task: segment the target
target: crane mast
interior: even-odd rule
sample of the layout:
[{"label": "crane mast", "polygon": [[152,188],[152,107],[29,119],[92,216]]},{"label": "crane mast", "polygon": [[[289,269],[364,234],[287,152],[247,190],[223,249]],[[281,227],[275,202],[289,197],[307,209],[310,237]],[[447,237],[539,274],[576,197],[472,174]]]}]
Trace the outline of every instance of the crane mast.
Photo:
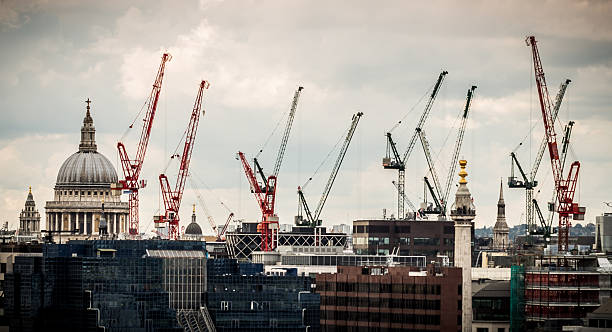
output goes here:
[{"label": "crane mast", "polygon": [[277,177],[282,163],[288,140],[301,92],[304,88],[299,86],[294,95],[286,125],[277,156],[272,175],[266,178],[261,167],[255,157],[254,161],[257,171],[264,181],[261,186],[258,183],[255,175],[244,154],[239,151],[238,154],[244,170],[251,187],[251,190],[255,196],[262,213],[262,220],[258,226],[258,230],[261,235],[261,244],[260,246],[262,251],[272,251],[275,247],[275,237],[278,232],[278,218],[274,211]]},{"label": "crane mast", "polygon": [[[320,226],[321,222],[319,219],[321,213],[332,187],[339,170],[347,151],[351,141],[360,119],[363,114],[361,111],[353,115],[351,125],[346,136],[329,178],[324,189],[314,214],[311,213],[303,194],[302,189],[298,186],[298,193],[301,204],[306,212],[311,227]],[[296,220],[301,220],[301,216],[297,215]]]},{"label": "crane mast", "polygon": [[139,230],[139,200],[138,191],[146,186],[146,182],[138,180],[144,160],[157,107],[162,85],[166,62],[171,61],[171,55],[164,52],[156,77],[153,87],[147,102],[147,109],[135,159],[130,159],[122,142],[117,142],[117,147],[125,179],[120,180],[118,184],[113,186],[115,190],[129,190],[129,234],[133,236],[137,235]]},{"label": "crane mast", "polygon": [[166,174],[160,174],[159,178],[165,210],[165,214],[161,219],[162,222],[168,222],[169,226],[169,230],[168,234],[170,239],[178,240],[179,236],[179,211],[184,189],[185,182],[189,173],[189,166],[198,127],[203,94],[204,90],[209,88],[209,84],[207,81],[203,80],[200,84],[188,126],[186,132],[185,144],[181,158],[177,180],[174,191],[171,188]]},{"label": "crane mast", "polygon": [[[398,179],[397,183],[398,193],[398,219],[404,219],[405,184],[405,165],[413,150],[418,134],[416,129],[409,143],[407,149],[401,159],[398,153],[395,144],[392,139],[390,131],[386,134],[387,138],[387,153],[383,160],[383,169],[398,169]],[[433,105],[435,99],[438,93],[444,78],[449,73],[446,71],[442,71],[439,75],[424,111],[421,116],[416,128],[418,129],[423,127]],[[389,153],[393,151],[393,156]]]},{"label": "crane mast", "polygon": [[218,234],[217,241],[221,241],[224,240],[225,236],[225,234],[232,219],[234,215],[233,211],[232,213],[231,211],[220,233]]},{"label": "crane mast", "polygon": [[567,252],[569,245],[569,229],[571,225],[570,219],[570,215],[578,216],[584,214],[584,208],[578,207],[578,204],[573,202],[580,166],[580,161],[575,161],[571,164],[567,179],[563,179],[563,166],[559,157],[556,135],[554,126],[555,118],[552,110],[542,65],[535,37],[530,36],[526,38],[526,46],[531,46],[534,68],[535,77],[538,93],[546,137],[546,141],[550,157],[554,181],[557,200],[559,204],[557,208],[559,215],[558,240],[558,250],[561,254]]}]

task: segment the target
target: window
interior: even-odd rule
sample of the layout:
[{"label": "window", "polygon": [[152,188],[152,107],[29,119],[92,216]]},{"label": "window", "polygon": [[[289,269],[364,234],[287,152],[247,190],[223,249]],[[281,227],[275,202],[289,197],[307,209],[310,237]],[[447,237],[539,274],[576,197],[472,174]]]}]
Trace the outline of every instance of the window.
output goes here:
[{"label": "window", "polygon": [[409,245],[410,243],[410,238],[400,238],[399,241],[400,244],[403,245]]},{"label": "window", "polygon": [[92,194],[92,192],[90,191],[88,191],[88,196],[91,196]]},{"label": "window", "polygon": [[497,332],[505,332],[505,328],[499,328],[498,327]]},{"label": "window", "polygon": [[489,329],[487,328],[477,328],[477,332],[489,332]]},{"label": "window", "polygon": [[231,301],[221,301],[220,305],[220,309],[223,311],[229,311],[231,308]]},{"label": "window", "polygon": [[277,328],[278,326],[278,319],[274,318],[271,318],[269,321],[269,327],[272,328]]}]

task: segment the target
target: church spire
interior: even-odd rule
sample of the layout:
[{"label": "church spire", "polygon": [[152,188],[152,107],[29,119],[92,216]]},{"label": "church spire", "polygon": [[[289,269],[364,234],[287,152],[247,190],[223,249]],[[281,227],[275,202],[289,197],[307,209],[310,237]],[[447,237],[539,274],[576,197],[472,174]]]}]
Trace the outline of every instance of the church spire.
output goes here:
[{"label": "church spire", "polygon": [[83,125],[81,129],[81,141],[79,147],[79,152],[97,152],[97,146],[95,140],[95,129],[91,115],[90,110],[90,104],[91,102],[89,98],[85,102],[87,103],[86,114],[83,121]]},{"label": "church spire", "polygon": [[500,218],[504,218],[505,221],[505,204],[503,196],[503,183],[504,182],[500,181],[500,193],[498,202],[497,206],[498,208],[498,212],[497,217],[499,221]]}]

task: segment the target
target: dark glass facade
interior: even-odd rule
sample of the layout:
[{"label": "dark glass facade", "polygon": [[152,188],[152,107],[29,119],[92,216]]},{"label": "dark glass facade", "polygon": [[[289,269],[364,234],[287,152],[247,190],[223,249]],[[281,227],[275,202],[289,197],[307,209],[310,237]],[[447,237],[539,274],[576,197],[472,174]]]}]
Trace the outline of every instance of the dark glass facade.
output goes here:
[{"label": "dark glass facade", "polygon": [[216,331],[266,331],[270,330],[279,331],[319,331],[319,316],[320,296],[311,291],[314,281],[311,277],[302,277],[293,275],[277,276],[267,276],[262,273],[264,267],[260,264],[246,263],[238,263],[234,260],[228,259],[208,260],[208,276],[207,307],[215,323]]},{"label": "dark glass facade", "polygon": [[[193,251],[205,253],[205,243],[197,241],[133,241],[102,240],[98,241],[71,241],[67,244],[45,244],[42,257],[18,257],[18,265],[12,274],[7,274],[8,283],[5,291],[11,330],[24,331],[37,331],[42,329],[50,331],[99,331],[103,326],[105,331],[183,331],[176,320],[176,312],[171,306],[172,293],[167,290],[169,257],[152,257],[147,254],[147,250]],[[180,271],[180,266],[173,270]]]}]

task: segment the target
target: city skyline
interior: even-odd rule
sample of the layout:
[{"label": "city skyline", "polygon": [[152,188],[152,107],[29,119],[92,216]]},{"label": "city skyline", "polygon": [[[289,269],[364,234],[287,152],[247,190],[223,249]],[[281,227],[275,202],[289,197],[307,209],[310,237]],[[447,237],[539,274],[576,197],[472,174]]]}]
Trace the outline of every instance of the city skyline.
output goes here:
[{"label": "city skyline", "polygon": [[[397,173],[383,170],[380,162],[386,151],[385,133],[404,117],[404,123],[393,133],[402,154],[425,103],[418,100],[430,89],[441,70],[449,71],[426,127],[434,154],[439,155],[438,174],[445,183],[456,134],[456,118],[464,104],[467,88],[477,86],[460,158],[468,159],[467,178],[477,208],[476,228],[494,225],[500,177],[503,181],[508,226],[517,225],[524,207],[524,190],[510,190],[505,183],[510,173],[510,154],[522,140],[523,146],[516,152],[524,168],[529,169],[543,133],[529,50],[523,40],[530,33],[537,37],[551,97],[566,78],[572,79],[558,117],[563,121],[575,120],[570,156],[582,164],[577,198],[587,209],[584,224],[591,222],[606,209],[601,201],[608,201],[611,142],[612,25],[609,21],[612,4],[604,2],[567,2],[562,5],[521,3],[497,4],[482,2],[441,6],[397,3],[386,8],[365,2],[348,12],[339,2],[313,8],[310,2],[229,3],[220,1],[199,1],[178,6],[173,2],[94,3],[60,2],[0,2],[0,38],[6,46],[1,86],[0,169],[5,173],[1,187],[0,219],[15,228],[30,185],[39,211],[42,215],[45,201],[52,200],[56,176],[62,162],[78,149],[79,133],[85,111],[85,99],[90,98],[99,151],[112,161],[121,177],[115,143],[125,140],[128,151],[135,151],[140,128],[137,120],[131,132],[127,130],[148,95],[162,53],[167,50],[174,58],[167,64],[165,80],[142,177],[148,180],[148,187],[141,191],[140,230],[151,234],[152,217],[160,206],[158,175],[164,171],[184,129],[201,79],[210,81],[191,166],[192,174],[212,190],[200,188],[218,224],[228,216],[217,196],[241,218],[257,221],[261,216],[235,154],[240,150],[251,158],[265,145],[260,161],[266,170],[271,170],[282,131],[283,116],[289,109],[293,92],[299,85],[304,87],[279,180],[277,208],[281,223],[292,223],[297,210],[296,187],[304,184],[348,127],[352,113],[365,112],[323,213],[324,226],[381,216],[384,207],[388,216],[396,213],[396,196],[392,183]],[[423,191],[422,178],[427,173],[422,150],[418,143],[407,166],[407,194],[416,204]],[[306,198],[315,206],[336,157],[334,152],[306,189]],[[546,154],[538,174],[541,203],[550,199],[552,192],[550,164]],[[182,226],[186,226],[196,197],[188,184],[181,210]],[[172,162],[166,172],[174,184],[178,164]],[[204,231],[210,231],[200,207],[197,214]],[[281,128],[264,144],[279,122]]]}]

